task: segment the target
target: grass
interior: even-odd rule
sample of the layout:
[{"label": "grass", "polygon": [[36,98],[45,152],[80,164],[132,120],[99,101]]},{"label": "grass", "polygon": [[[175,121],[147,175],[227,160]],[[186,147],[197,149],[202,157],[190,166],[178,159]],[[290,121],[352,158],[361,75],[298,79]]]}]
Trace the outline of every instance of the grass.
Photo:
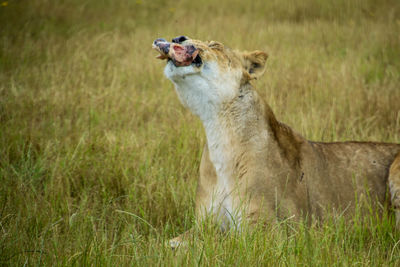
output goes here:
[{"label": "grass", "polygon": [[209,223],[200,224],[187,250],[171,251],[164,242],[194,225],[194,195],[204,135],[200,122],[181,106],[170,83],[163,76],[163,63],[155,59],[150,43],[157,37],[171,38],[183,34],[199,39],[217,40],[240,50],[262,49],[270,54],[266,75],[256,85],[280,119],[311,140],[322,141],[367,140],[400,143],[400,3],[394,0],[322,1],[318,0],[231,1],[146,1],[76,0],[54,1],[44,0],[32,1],[2,0],[0,9],[0,265],[54,265],[67,266],[172,265],[361,266],[395,266],[400,264],[400,234],[396,232],[390,214],[378,220],[374,214],[368,217],[356,217],[350,222],[337,218],[309,226],[291,221],[271,223],[264,227],[244,228],[241,233],[219,234]]}]

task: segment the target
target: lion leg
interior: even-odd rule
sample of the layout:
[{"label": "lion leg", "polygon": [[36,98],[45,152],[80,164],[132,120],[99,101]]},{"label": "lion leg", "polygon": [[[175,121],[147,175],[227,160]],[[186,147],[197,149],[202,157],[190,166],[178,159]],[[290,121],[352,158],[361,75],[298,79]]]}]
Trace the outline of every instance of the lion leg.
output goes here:
[{"label": "lion leg", "polygon": [[390,194],[392,207],[394,208],[396,219],[396,226],[399,230],[400,228],[400,153],[399,153],[391,165],[389,172],[389,178],[388,178]]}]

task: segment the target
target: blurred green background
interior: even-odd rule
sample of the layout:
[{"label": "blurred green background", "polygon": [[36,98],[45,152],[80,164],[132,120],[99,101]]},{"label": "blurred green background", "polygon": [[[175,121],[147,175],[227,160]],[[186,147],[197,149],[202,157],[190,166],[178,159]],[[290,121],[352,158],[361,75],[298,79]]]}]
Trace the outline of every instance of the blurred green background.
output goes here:
[{"label": "blurred green background", "polygon": [[400,252],[393,226],[390,221],[382,227],[378,223],[349,225],[335,222],[321,227],[308,229],[301,226],[281,226],[239,236],[218,236],[210,229],[202,230],[188,252],[175,252],[164,246],[164,241],[190,228],[193,223],[193,201],[204,136],[200,122],[180,105],[170,82],[163,77],[164,62],[155,59],[156,53],[151,50],[152,41],[159,37],[172,38],[181,34],[203,40],[217,40],[232,48],[243,50],[264,49],[269,55],[266,74],[257,83],[258,90],[266,99],[278,118],[309,139],[320,141],[364,140],[400,143],[400,0],[332,0],[206,1],[146,1],[76,0],[52,1],[0,0],[0,265],[182,265],[318,265],[396,265]]}]

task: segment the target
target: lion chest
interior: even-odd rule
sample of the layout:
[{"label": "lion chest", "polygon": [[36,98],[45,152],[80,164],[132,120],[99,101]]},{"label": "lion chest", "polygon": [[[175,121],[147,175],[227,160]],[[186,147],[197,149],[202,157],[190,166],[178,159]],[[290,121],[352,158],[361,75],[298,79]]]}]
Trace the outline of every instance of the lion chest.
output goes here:
[{"label": "lion chest", "polygon": [[235,199],[237,199],[237,193],[234,174],[234,151],[229,138],[229,135],[220,128],[212,127],[214,128],[206,128],[206,132],[209,152],[210,159],[215,169],[217,177],[217,180],[211,193],[211,200],[208,207],[208,212],[214,214],[221,222],[223,228],[228,228],[233,225],[238,225],[240,220],[240,212]]}]

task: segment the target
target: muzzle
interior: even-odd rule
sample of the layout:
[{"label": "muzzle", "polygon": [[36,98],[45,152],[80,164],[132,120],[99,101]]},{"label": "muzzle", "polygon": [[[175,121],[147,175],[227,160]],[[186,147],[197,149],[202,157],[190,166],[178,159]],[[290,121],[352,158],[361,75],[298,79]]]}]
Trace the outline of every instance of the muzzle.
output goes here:
[{"label": "muzzle", "polygon": [[197,63],[200,58],[198,56],[199,52],[200,51],[190,44],[184,45],[174,42],[170,43],[166,41],[166,40],[162,38],[157,38],[153,43],[152,48],[156,50],[161,54],[156,57],[159,59],[169,59],[178,67],[187,66],[193,63]]}]

